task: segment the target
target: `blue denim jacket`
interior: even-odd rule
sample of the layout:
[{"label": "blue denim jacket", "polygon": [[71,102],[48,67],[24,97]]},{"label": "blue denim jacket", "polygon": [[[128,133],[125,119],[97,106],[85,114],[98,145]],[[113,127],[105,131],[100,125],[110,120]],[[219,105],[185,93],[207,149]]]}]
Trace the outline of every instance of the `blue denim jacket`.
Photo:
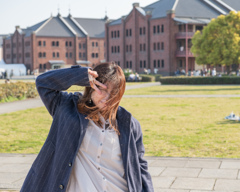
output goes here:
[{"label": "blue denim jacket", "polygon": [[[77,108],[77,104],[81,95],[80,93],[69,94],[62,91],[68,89],[71,85],[90,86],[88,76],[88,68],[77,66],[79,65],[66,69],[60,69],[47,72],[37,77],[36,82],[37,89],[42,100],[53,119],[53,121],[47,138],[43,146],[33,164],[27,176],[21,189],[21,192],[64,192],[66,189],[72,168],[79,148],[81,144],[86,131],[87,125],[89,120],[84,118],[87,116],[79,113]],[[148,171],[147,161],[143,159],[144,153],[145,152],[142,140],[142,134],[140,124],[128,111],[121,107],[119,107],[117,113],[117,121],[120,134],[119,139],[126,179],[128,186],[129,192],[154,192],[151,177]]]}]

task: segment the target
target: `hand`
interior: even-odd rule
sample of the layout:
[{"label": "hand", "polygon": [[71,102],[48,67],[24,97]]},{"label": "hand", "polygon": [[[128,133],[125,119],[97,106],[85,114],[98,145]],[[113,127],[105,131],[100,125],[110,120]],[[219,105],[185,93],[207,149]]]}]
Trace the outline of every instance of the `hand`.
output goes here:
[{"label": "hand", "polygon": [[90,85],[93,89],[97,91],[97,93],[102,94],[100,90],[96,85],[97,85],[103,88],[103,89],[107,89],[107,86],[101,83],[95,79],[96,77],[97,79],[98,75],[96,71],[91,71],[93,70],[89,69],[88,70]]}]

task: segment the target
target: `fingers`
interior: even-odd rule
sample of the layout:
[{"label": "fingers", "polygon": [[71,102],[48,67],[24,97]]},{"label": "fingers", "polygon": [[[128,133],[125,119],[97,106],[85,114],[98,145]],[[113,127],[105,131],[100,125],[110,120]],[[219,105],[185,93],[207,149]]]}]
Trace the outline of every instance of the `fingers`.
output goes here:
[{"label": "fingers", "polygon": [[97,85],[103,88],[103,89],[107,89],[107,86],[101,83],[94,78],[98,77],[98,75],[96,71],[91,71],[93,70],[88,69],[89,77],[89,81],[92,88],[96,90],[100,95],[101,93],[101,92],[96,85]]},{"label": "fingers", "polygon": [[91,87],[96,91],[97,91],[98,94],[102,94],[102,93],[93,82],[90,82]]},{"label": "fingers", "polygon": [[100,81],[95,80],[94,84],[95,83],[97,85],[98,85],[104,89],[107,89],[107,86],[106,85],[99,82]]},{"label": "fingers", "polygon": [[91,76],[92,75],[95,79],[96,77],[97,79],[98,75],[96,71],[93,71],[89,69],[88,72]]}]

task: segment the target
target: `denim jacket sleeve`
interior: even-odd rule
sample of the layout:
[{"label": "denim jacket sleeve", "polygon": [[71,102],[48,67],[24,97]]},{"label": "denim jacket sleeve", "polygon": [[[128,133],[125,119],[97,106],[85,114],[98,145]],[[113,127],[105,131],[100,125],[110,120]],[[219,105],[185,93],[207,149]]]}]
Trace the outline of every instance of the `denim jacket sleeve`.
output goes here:
[{"label": "denim jacket sleeve", "polygon": [[66,92],[62,92],[68,89],[69,87],[73,85],[86,86],[90,86],[88,76],[88,68],[86,67],[82,67],[78,65],[77,65],[70,68],[54,70],[47,72],[44,73],[38,76],[36,80],[36,86],[39,94],[45,106],[51,115],[54,116],[56,110],[60,103],[66,99],[70,95]]},{"label": "denim jacket sleeve", "polygon": [[142,192],[154,192],[151,176],[149,172],[148,171],[148,164],[146,160],[144,158],[145,149],[143,143],[143,137],[141,127],[139,122],[134,118],[135,122],[136,129],[134,130],[136,131],[135,135],[137,152],[138,152],[138,157],[140,165],[141,174],[142,180]]}]

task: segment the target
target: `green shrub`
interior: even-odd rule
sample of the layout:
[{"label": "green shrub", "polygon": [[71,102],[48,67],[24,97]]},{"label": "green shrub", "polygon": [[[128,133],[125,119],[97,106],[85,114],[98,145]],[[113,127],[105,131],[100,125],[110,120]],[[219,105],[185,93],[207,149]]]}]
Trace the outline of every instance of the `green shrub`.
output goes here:
[{"label": "green shrub", "polygon": [[168,84],[188,84],[192,85],[203,84],[216,84],[220,85],[225,84],[240,84],[240,77],[228,76],[224,76],[222,77],[161,77],[159,81],[163,84],[167,85]]},{"label": "green shrub", "polygon": [[14,99],[19,100],[23,98],[33,98],[37,96],[38,94],[36,88],[35,83],[31,83],[17,82],[18,83],[14,83],[0,84],[0,102],[6,102],[10,99],[16,98]]}]

